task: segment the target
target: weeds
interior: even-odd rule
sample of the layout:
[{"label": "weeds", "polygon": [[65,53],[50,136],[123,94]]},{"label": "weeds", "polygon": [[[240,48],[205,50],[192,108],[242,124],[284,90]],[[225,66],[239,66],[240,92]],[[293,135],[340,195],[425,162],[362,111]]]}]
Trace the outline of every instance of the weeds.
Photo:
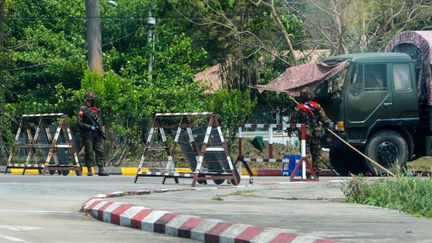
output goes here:
[{"label": "weeds", "polygon": [[243,197],[258,197],[255,193],[254,195],[255,190],[239,190],[241,191],[237,191],[230,194],[228,195]]},{"label": "weeds", "polygon": [[220,194],[216,195],[212,198],[212,200],[221,201],[223,201],[225,197],[231,196],[246,197],[259,197],[258,195],[254,194],[255,190],[239,190],[241,191],[236,191],[232,193],[221,195]]},{"label": "weeds", "polygon": [[224,195],[215,195],[212,199],[212,200],[219,201],[223,201],[224,199]]},{"label": "weeds", "polygon": [[384,178],[374,182],[368,182],[365,177],[358,176],[354,176],[350,182],[348,182],[343,186],[342,190],[346,197],[346,201],[394,209],[408,213],[417,216],[423,216],[432,218],[432,178],[412,177],[401,176],[394,178]]}]

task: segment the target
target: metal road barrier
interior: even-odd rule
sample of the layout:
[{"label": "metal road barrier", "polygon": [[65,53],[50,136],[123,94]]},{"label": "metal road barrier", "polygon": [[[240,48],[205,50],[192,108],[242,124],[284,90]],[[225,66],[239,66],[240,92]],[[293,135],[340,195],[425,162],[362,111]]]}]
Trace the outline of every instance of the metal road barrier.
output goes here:
[{"label": "metal road barrier", "polygon": [[74,141],[69,124],[69,118],[62,113],[51,113],[47,114],[23,114],[15,138],[13,146],[10,150],[5,173],[12,169],[21,169],[23,176],[27,170],[37,170],[39,174],[45,175],[48,171],[51,175],[57,172],[59,174],[68,175],[70,170],[74,170],[77,175],[81,175],[81,169]]},{"label": "metal road barrier", "polygon": [[[228,151],[219,122],[214,112],[200,112],[198,113],[157,113],[154,118],[153,122],[147,137],[135,178],[134,183],[136,183],[139,177],[150,176],[158,176],[163,177],[162,183],[165,183],[166,178],[173,178],[177,184],[179,178],[193,178],[192,187],[196,186],[197,182],[201,184],[206,184],[208,180],[212,180],[217,184],[222,184],[226,179],[236,186],[240,181],[240,176],[233,164]],[[188,164],[191,172],[176,172],[176,165],[181,161]]]}]

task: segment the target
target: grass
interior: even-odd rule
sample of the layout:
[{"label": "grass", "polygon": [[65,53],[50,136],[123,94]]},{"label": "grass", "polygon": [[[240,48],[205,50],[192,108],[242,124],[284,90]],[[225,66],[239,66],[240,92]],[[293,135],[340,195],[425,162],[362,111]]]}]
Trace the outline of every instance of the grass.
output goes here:
[{"label": "grass", "polygon": [[224,195],[215,195],[212,199],[212,200],[219,201],[223,201],[224,199]]},{"label": "grass", "polygon": [[425,157],[421,157],[413,161],[407,163],[407,165],[408,169],[413,170],[427,170],[432,171],[432,156],[423,156]]},{"label": "grass", "polygon": [[258,195],[254,194],[255,190],[241,190],[228,194],[230,197],[230,195],[234,196],[245,197],[258,197],[256,196]]},{"label": "grass", "polygon": [[222,195],[218,194],[213,197],[212,200],[221,201],[225,200],[223,199],[229,196],[246,197],[258,197],[258,195],[254,194],[255,190],[240,190],[232,193]]},{"label": "grass", "polygon": [[428,177],[414,177],[400,176],[392,178],[383,178],[373,182],[368,182],[366,178],[359,176],[354,176],[351,181],[344,185],[342,190],[346,197],[347,202],[364,204],[393,209],[405,212],[415,216],[423,216],[432,218],[432,178]]}]

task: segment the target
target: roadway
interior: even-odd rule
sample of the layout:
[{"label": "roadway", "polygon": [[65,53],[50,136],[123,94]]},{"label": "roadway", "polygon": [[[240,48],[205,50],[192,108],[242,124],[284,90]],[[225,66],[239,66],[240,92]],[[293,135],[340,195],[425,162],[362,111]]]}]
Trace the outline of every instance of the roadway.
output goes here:
[{"label": "roadway", "polygon": [[[218,219],[257,226],[286,229],[299,234],[345,242],[430,242],[432,225],[432,220],[412,216],[392,210],[369,206],[344,203],[340,187],[349,178],[329,177],[322,177],[320,182],[305,182],[290,183],[287,177],[255,177],[255,184],[249,185],[244,177],[239,188],[225,184],[218,186],[212,184],[196,186],[205,190],[178,192],[156,193],[146,195],[122,197],[111,199],[146,207],[214,219]],[[173,181],[168,179],[166,185],[160,185],[161,178],[140,177],[137,184],[133,184],[133,177],[123,176],[97,177],[17,175],[2,175],[0,177],[0,242],[75,242],[79,241],[106,242],[192,242],[194,241],[109,224],[97,221],[79,211],[82,203],[94,195],[107,192],[166,188],[170,189],[179,188],[190,188],[191,179],[180,179],[180,184],[176,185]]]}]

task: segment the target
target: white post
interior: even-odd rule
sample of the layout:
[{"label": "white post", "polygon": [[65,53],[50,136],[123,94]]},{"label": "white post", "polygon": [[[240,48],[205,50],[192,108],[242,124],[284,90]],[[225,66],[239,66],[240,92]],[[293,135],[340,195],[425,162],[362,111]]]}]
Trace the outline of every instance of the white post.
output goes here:
[{"label": "white post", "polygon": [[269,158],[273,158],[273,127],[270,125],[268,129],[269,135]]},{"label": "white post", "polygon": [[[306,158],[306,133],[305,124],[301,124],[301,158]],[[306,179],[306,165],[304,160],[302,160],[302,179]]]}]

